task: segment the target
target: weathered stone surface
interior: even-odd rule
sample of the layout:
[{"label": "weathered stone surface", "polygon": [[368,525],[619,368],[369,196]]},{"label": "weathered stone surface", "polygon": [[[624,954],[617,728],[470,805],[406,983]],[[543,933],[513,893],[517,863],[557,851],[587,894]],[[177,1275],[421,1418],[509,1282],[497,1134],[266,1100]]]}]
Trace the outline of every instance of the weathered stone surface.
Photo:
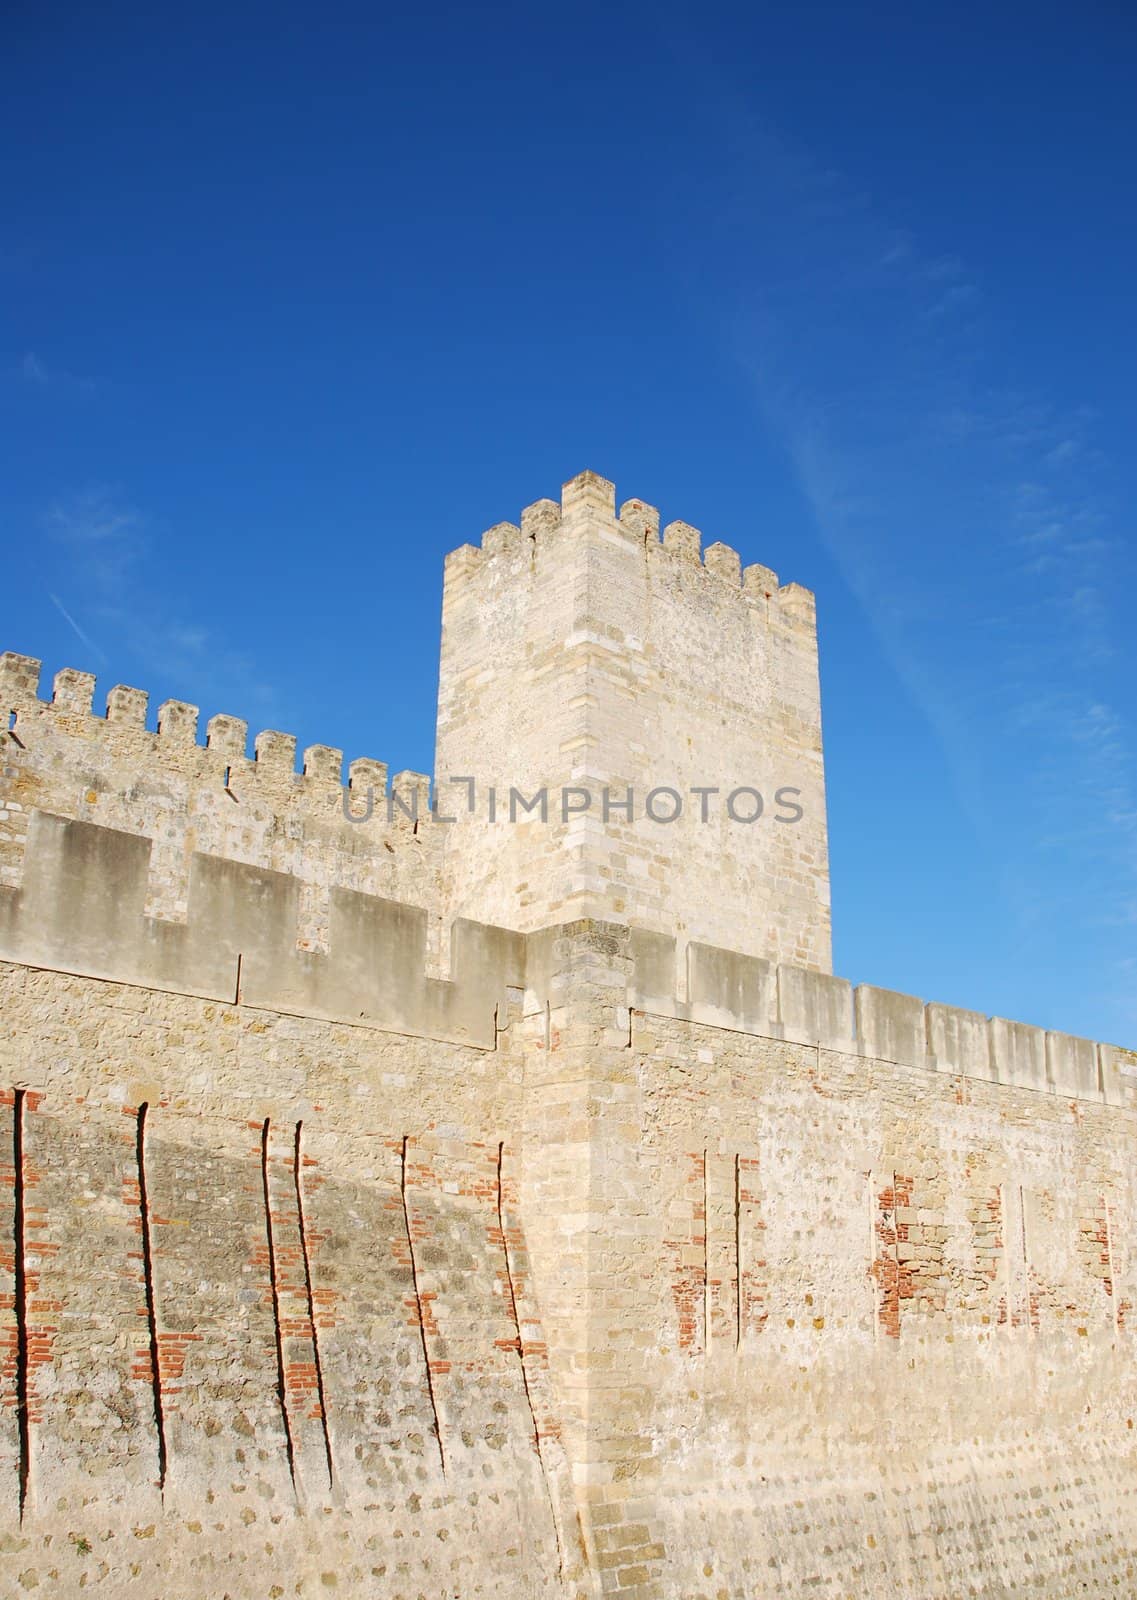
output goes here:
[{"label": "weathered stone surface", "polygon": [[[492,539],[477,561],[447,565],[435,780],[448,801],[463,805],[466,792],[449,781],[460,774],[478,777],[477,814],[448,829],[444,845],[444,913],[533,932],[552,921],[589,915],[762,958],[830,970],[829,886],[815,623],[811,596],[795,585],[767,593],[742,585],[738,553],[717,541],[701,560],[699,530],[677,521],[657,540],[658,513],[641,501],[626,502],[617,520],[610,484],[584,473],[564,486],[560,517],[545,512],[530,538]],[[549,795],[550,824],[481,825],[492,788],[500,816],[508,815],[510,792]],[[675,821],[652,820],[647,797],[656,791],[675,791],[683,805]],[[586,812],[561,817],[562,791],[582,788],[593,797]],[[651,807],[666,816],[675,803],[660,792]]]},{"label": "weathered stone surface", "polygon": [[667,761],[678,787],[746,760],[800,776],[808,824],[650,831],[615,816],[444,823],[421,774],[397,775],[403,805],[387,806],[385,765],[339,752],[266,732],[214,715],[199,746],[196,708],[167,701],[149,733],[142,691],[112,688],[105,718],[92,715],[90,676],[65,669],[41,702],[37,661],[0,655],[0,711],[8,712],[0,802],[0,1593],[97,1594],[113,1600],[253,1600],[334,1593],[388,1600],[777,1597],[1106,1596],[1134,1590],[1137,1053],[845,982],[828,974],[828,896],[812,597],[712,542],[701,565],[699,533],[631,500],[616,519],[613,485],[587,473],[448,560],[438,770],[541,783],[636,783]]}]

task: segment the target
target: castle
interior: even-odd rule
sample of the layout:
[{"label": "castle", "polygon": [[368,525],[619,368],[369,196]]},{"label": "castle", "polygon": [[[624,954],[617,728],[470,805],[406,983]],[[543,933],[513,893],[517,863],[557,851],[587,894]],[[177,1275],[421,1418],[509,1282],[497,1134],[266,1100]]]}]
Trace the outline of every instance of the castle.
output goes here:
[{"label": "castle", "polygon": [[675,1600],[1109,1596],[1137,1592],[1135,1053],[844,981],[831,973],[827,842],[814,606],[810,593],[673,522],[586,472],[446,560],[435,781],[343,755],[263,731],[249,756],[245,723],[168,701],[149,731],[145,692],[114,686],[96,714],[90,675],[66,669],[41,699],[37,661],[0,656],[0,983],[0,1593],[169,1600],[262,1600],[323,1595],[390,1600],[613,1596]]}]

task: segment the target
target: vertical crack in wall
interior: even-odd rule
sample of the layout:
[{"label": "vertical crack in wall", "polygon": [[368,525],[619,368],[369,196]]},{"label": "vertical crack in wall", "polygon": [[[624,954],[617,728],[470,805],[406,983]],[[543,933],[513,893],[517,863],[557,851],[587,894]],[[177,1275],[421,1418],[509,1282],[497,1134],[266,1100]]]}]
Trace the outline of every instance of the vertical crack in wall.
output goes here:
[{"label": "vertical crack in wall", "polygon": [[304,1273],[307,1312],[311,1336],[315,1374],[329,1486],[334,1485],[334,1461],[328,1423],[325,1392],[315,1312],[312,1276],[307,1235],[301,1174],[302,1164],[302,1121],[297,1121],[295,1129],[294,1154],[294,1180],[298,1227]]},{"label": "vertical crack in wall", "polygon": [[1000,1183],[994,1186],[996,1226],[995,1245],[998,1252],[998,1281],[1002,1287],[997,1313],[999,1325],[1011,1330],[1011,1283],[1010,1249],[1006,1239],[1007,1213],[1004,1194],[1004,1185]]},{"label": "vertical crack in wall", "polygon": [[1120,1329],[1120,1319],[1113,1247],[1113,1236],[1111,1210],[1108,1200],[1102,1195],[1102,1207],[1104,1223],[1104,1239],[1106,1250],[1106,1263],[1108,1275],[1105,1285],[1106,1291],[1111,1300],[1111,1311],[1115,1341]]},{"label": "vertical crack in wall", "polygon": [[893,1309],[894,1323],[893,1336],[899,1339],[901,1323],[901,1275],[900,1252],[900,1223],[899,1218],[900,1200],[895,1169],[890,1172],[891,1186],[892,1222],[892,1252],[893,1280],[890,1298]]},{"label": "vertical crack in wall", "polygon": [[1035,1329],[1032,1311],[1031,1270],[1028,1243],[1024,1185],[1020,1184],[1018,1188],[1020,1249],[1021,1255],[1023,1286],[1022,1290],[1023,1302],[1022,1316],[1027,1330],[1028,1337],[1033,1336]]},{"label": "vertical crack in wall", "polygon": [[743,1275],[741,1221],[741,1187],[740,1156],[736,1153],[734,1160],[734,1231],[736,1291],[735,1298],[736,1321],[735,1326],[735,1347],[740,1349],[742,1337],[743,1309]]},{"label": "vertical crack in wall", "polygon": [[704,1356],[710,1356],[712,1337],[712,1320],[709,1241],[710,1225],[710,1202],[708,1168],[709,1151],[704,1149],[702,1157],[703,1197],[702,1211],[703,1215],[703,1315]]},{"label": "vertical crack in wall", "polygon": [[510,1310],[516,1333],[516,1343],[525,1395],[533,1429],[534,1444],[549,1504],[558,1558],[558,1577],[563,1579],[564,1571],[563,1546],[556,1507],[541,1441],[541,1436],[525,1361],[524,1342],[520,1324],[508,1235],[504,1215],[503,1192],[503,1162],[504,1142],[499,1142],[497,1156],[497,1217],[505,1268],[505,1284]]},{"label": "vertical crack in wall", "polygon": [[14,1291],[16,1330],[16,1406],[18,1437],[18,1495],[19,1517],[22,1523],[29,1491],[31,1456],[29,1401],[29,1369],[25,1243],[25,1180],[23,1152],[25,1091],[17,1088],[14,1092],[13,1117],[13,1162],[14,1184],[13,1240]]},{"label": "vertical crack in wall", "polygon": [[425,1370],[427,1391],[431,1407],[442,1472],[446,1476],[446,1461],[439,1415],[427,1342],[424,1309],[419,1284],[407,1190],[407,1157],[408,1139],[404,1134],[401,1146],[400,1190],[408,1247],[410,1269]]},{"label": "vertical crack in wall", "polygon": [[136,1129],[136,1158],[144,1287],[147,1322],[153,1411],[157,1438],[158,1470],[158,1487],[163,1496],[167,1473],[167,1451],[162,1394],[154,1280],[150,1212],[145,1157],[145,1143],[148,1103],[144,1102],[138,1109]]},{"label": "vertical crack in wall", "polygon": [[875,1193],[872,1168],[866,1174],[866,1193],[868,1236],[868,1273],[872,1302],[872,1327],[874,1344],[879,1341],[882,1308],[881,1277],[877,1262],[879,1241],[877,1218],[875,1212]]},{"label": "vertical crack in wall", "polygon": [[280,1301],[272,1218],[269,1176],[269,1148],[271,1119],[266,1117],[262,1125],[261,1148],[262,1179],[268,1259],[273,1315],[277,1369],[277,1393],[284,1432],[289,1471],[294,1493],[297,1489],[294,1445],[287,1403],[284,1355],[280,1313]]}]

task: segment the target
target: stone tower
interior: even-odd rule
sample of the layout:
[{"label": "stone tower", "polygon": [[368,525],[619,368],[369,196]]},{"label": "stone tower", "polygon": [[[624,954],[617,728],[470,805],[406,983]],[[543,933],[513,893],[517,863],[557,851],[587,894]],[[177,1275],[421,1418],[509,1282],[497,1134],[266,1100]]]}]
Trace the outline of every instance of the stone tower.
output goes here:
[{"label": "stone tower", "polygon": [[613,484],[588,471],[566,483],[560,503],[540,501],[523,511],[520,526],[503,523],[450,555],[446,567],[435,779],[441,807],[460,816],[447,841],[449,914],[531,931],[579,917],[600,918],[676,939],[680,957],[692,941],[827,972],[831,970],[829,885],[814,602],[811,593],[758,565],[742,570],[738,553],[718,542],[701,554],[701,533],[684,522],[671,522],[660,541],[658,511],[639,500],[626,501],[617,516]]},{"label": "stone tower", "polygon": [[1137,1564],[1137,1052],[832,976],[813,598],[675,522],[658,538],[655,511],[587,473],[447,562],[435,817],[425,816],[426,777],[387,766],[229,716],[167,701],[63,667],[41,694],[38,660],[0,653],[0,1593],[162,1600],[340,1594],[398,1600],[750,1600],[1132,1595]]}]

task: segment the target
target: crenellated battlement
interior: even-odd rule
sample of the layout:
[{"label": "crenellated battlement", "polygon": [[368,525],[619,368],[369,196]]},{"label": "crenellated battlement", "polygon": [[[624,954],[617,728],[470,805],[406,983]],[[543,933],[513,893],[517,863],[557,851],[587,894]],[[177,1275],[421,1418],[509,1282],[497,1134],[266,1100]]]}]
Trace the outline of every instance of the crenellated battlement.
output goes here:
[{"label": "crenellated battlement", "polygon": [[[148,916],[175,923],[186,920],[193,853],[294,875],[302,886],[297,948],[318,952],[327,949],[330,893],[334,887],[400,899],[438,919],[438,841],[427,826],[430,779],[423,774],[399,772],[388,787],[388,766],[368,756],[351,759],[345,774],[343,751],[326,745],[308,745],[298,761],[296,736],[270,728],[255,734],[250,755],[248,722],[224,712],[210,717],[201,743],[199,707],[171,699],[158,707],[154,732],[147,725],[149,694],[138,688],[117,684],[106,691],[103,716],[95,713],[95,676],[68,667],[55,674],[50,698],[40,698],[41,662],[10,652],[0,656],[0,703],[5,747],[0,799],[0,888],[20,889],[28,824],[34,811],[108,827],[152,841],[146,902]],[[444,961],[437,932],[432,939]]]},{"label": "crenellated battlement", "polygon": [[117,684],[106,691],[103,715],[94,711],[96,680],[93,674],[67,667],[54,674],[51,697],[40,697],[42,661],[8,651],[0,655],[0,713],[18,736],[35,725],[46,726],[45,719],[79,719],[83,727],[68,727],[67,731],[94,740],[103,735],[115,740],[124,729],[146,736],[156,761],[180,759],[176,752],[193,749],[214,768],[218,762],[250,778],[271,776],[302,792],[307,779],[324,791],[330,786],[350,791],[386,784],[387,765],[362,756],[349,762],[345,781],[343,751],[324,745],[307,746],[297,766],[297,741],[294,735],[271,729],[256,733],[250,757],[247,720],[220,712],[207,720],[204,742],[199,739],[200,707],[172,699],[158,706],[155,731],[148,729],[149,691]]},{"label": "crenellated battlement", "polygon": [[585,819],[570,830],[467,836],[451,854],[448,881],[457,912],[494,921],[518,916],[527,932],[571,911],[706,939],[716,944],[826,967],[830,959],[828,884],[814,596],[761,563],[744,566],[738,549],[679,519],[662,526],[659,508],[637,497],[618,503],[613,483],[585,471],[564,484],[558,501],[540,499],[450,554],[446,567],[436,773],[481,773],[485,784],[559,788],[585,783],[643,795],[660,785],[726,796],[742,786],[771,795],[784,786],[803,796],[801,826],[727,834],[685,816],[664,838],[612,815]]},{"label": "crenellated battlement", "polygon": [[447,558],[450,576],[475,573],[485,561],[504,556],[533,555],[537,545],[571,533],[588,520],[597,521],[649,551],[649,559],[682,563],[699,570],[764,609],[779,608],[788,622],[813,624],[813,595],[796,583],[781,585],[777,573],[760,563],[743,566],[738,550],[719,540],[704,547],[702,531],[683,520],[672,521],[662,529],[659,509],[638,498],[626,499],[616,511],[615,485],[589,470],[564,484],[559,502],[544,498],[522,509],[518,523],[500,522],[485,530],[478,545],[462,545]]},{"label": "crenellated battlement", "polygon": [[[301,805],[306,795],[325,803],[334,792],[344,809],[354,809],[351,797],[387,795],[388,765],[369,757],[353,757],[344,773],[344,751],[323,744],[305,747],[298,765],[296,736],[272,728],[256,733],[250,757],[247,720],[218,712],[207,720],[204,742],[199,739],[200,707],[176,700],[164,701],[157,711],[155,731],[147,727],[149,695],[145,690],[118,684],[106,691],[104,715],[94,712],[96,681],[92,674],[66,667],[55,674],[51,698],[40,698],[41,661],[7,651],[0,655],[0,711],[19,745],[35,729],[53,728],[93,742],[105,737],[117,751],[151,752],[156,767],[185,768],[188,751],[197,756],[201,774],[220,774],[225,788],[233,793],[243,782],[267,789],[276,786]],[[400,794],[418,791],[420,817],[429,809],[430,775],[406,771],[396,774],[390,785]],[[131,731],[140,736],[132,746],[122,746],[122,734]],[[394,816],[405,817],[405,808],[395,806]]]}]

